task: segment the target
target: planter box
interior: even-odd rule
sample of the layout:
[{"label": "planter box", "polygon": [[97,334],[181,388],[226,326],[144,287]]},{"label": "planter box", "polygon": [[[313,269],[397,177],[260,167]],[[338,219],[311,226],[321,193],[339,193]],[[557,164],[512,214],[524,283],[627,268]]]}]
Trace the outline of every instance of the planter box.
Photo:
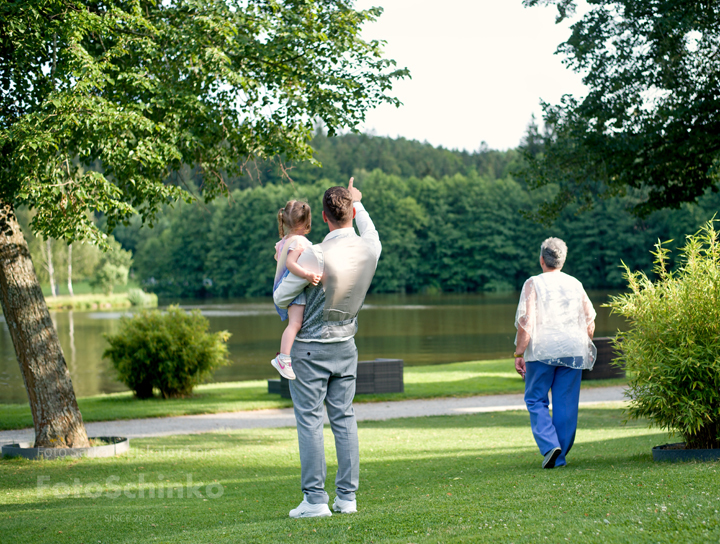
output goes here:
[{"label": "planter box", "polygon": [[357,373],[356,394],[391,393],[400,392],[404,392],[403,369],[403,360],[399,359],[377,359],[373,361],[359,361],[358,366]]},{"label": "planter box", "polygon": [[283,377],[279,379],[268,379],[268,394],[279,394],[283,398],[291,398],[289,386],[289,380]]},{"label": "planter box", "polygon": [[613,339],[609,337],[594,338],[593,342],[597,349],[597,359],[592,371],[586,370],[582,370],[582,380],[593,380],[617,378],[621,378],[625,377],[625,372],[624,368],[619,368],[611,364],[617,357],[612,342]]},{"label": "planter box", "polygon": [[[377,359],[373,361],[358,361],[356,387],[356,394],[391,393],[404,392],[403,369],[403,359]],[[284,378],[272,380],[268,380],[268,393],[275,394],[280,394],[282,398],[291,398],[289,387],[289,381]]]},{"label": "planter box", "polygon": [[268,379],[268,394],[281,394],[281,379]]},{"label": "planter box", "polygon": [[653,461],[677,462],[684,461],[716,461],[720,460],[720,449],[685,449],[684,443],[678,443],[652,447]]}]

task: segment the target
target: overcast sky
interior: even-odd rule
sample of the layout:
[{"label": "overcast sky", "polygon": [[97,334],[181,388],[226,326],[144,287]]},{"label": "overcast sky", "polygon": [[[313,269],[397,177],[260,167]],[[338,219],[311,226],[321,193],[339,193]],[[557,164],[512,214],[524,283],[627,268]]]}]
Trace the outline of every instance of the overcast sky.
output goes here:
[{"label": "overcast sky", "polygon": [[387,40],[386,56],[409,68],[413,77],[396,84],[393,92],[404,104],[399,108],[383,106],[368,113],[363,131],[394,137],[401,136],[455,149],[477,150],[483,140],[493,149],[506,149],[518,146],[533,112],[541,118],[540,99],[556,103],[564,93],[584,95],[581,77],[561,64],[562,56],[554,54],[557,46],[569,36],[569,24],[555,25],[556,8],[552,7],[524,8],[521,0],[358,0],[356,5],[359,10],[378,5],[385,9],[378,22],[365,26],[364,38]]}]

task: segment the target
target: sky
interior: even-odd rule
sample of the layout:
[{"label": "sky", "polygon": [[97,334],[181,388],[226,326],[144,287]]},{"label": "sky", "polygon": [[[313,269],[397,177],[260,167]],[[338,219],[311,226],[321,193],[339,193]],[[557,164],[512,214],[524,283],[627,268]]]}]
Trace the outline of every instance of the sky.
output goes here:
[{"label": "sky", "polygon": [[521,0],[357,0],[356,10],[380,5],[385,11],[377,22],[364,26],[363,38],[387,40],[386,56],[409,68],[412,78],[395,83],[392,93],[404,103],[400,108],[384,105],[369,112],[360,130],[378,135],[414,139],[451,149],[477,150],[484,140],[492,150],[514,148],[519,144],[533,113],[541,120],[540,99],[556,104],[563,94],[585,95],[585,89],[580,76],[563,65],[561,55],[554,54],[558,45],[569,37],[569,23],[555,25],[556,7],[524,8]]}]

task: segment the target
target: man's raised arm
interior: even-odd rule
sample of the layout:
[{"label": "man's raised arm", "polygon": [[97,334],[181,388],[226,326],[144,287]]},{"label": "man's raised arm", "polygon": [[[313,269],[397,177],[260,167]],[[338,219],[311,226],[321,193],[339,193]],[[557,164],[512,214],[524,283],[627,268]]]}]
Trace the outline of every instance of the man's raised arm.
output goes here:
[{"label": "man's raised arm", "polygon": [[362,193],[354,187],[354,178],[351,178],[348,187],[352,197],[356,224],[361,237],[368,242],[374,250],[376,257],[378,261],[382,250],[382,245],[379,238],[379,235],[371,219],[369,214],[365,209],[361,202],[362,197]]}]

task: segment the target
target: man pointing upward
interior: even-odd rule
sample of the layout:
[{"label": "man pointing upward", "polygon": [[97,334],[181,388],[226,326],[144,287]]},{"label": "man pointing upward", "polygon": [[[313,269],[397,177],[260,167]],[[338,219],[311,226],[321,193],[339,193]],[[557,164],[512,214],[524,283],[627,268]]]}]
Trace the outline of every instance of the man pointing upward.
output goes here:
[{"label": "man pointing upward", "polygon": [[[274,293],[274,300],[278,307],[286,308],[304,289],[307,301],[302,325],[291,352],[296,379],[290,385],[297,425],[301,465],[301,485],[304,496],[302,503],[289,513],[292,518],[331,516],[325,489],[326,469],[323,436],[323,401],[326,406],[331,428],[335,438],[338,466],[333,510],[342,513],[357,512],[356,493],[359,482],[359,454],[356,419],[352,403],[355,393],[358,355],[354,340],[357,329],[357,317],[375,272],[381,249],[379,237],[368,213],[361,204],[362,194],[354,187],[352,177],[347,189],[339,186],[328,188],[323,197],[323,219],[328,225],[330,231],[321,244],[312,246],[303,252],[297,263],[305,269],[322,275],[321,283],[313,287],[307,280],[289,274]],[[354,218],[361,236],[352,227]]]}]

